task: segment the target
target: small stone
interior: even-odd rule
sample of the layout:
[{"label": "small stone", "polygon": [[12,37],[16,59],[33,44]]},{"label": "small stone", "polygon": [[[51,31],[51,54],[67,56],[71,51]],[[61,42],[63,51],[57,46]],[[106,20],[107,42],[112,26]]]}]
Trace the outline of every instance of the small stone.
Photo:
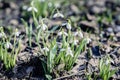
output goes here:
[{"label": "small stone", "polygon": [[33,67],[31,66],[27,68],[26,71],[27,74],[31,73],[33,71]]},{"label": "small stone", "polygon": [[99,65],[99,59],[90,59],[89,63],[93,66],[94,66],[94,67]]},{"label": "small stone", "polygon": [[94,21],[88,22],[90,21],[82,21],[79,23],[82,30],[84,31],[88,30],[89,31],[98,33],[98,27],[96,26],[98,26],[96,22]]},{"label": "small stone", "polygon": [[120,56],[120,47],[117,51],[117,52]]},{"label": "small stone", "polygon": [[11,1],[10,3],[10,7],[13,9],[17,9],[18,7],[15,3]]},{"label": "small stone", "polygon": [[26,52],[22,52],[24,53],[19,53],[18,56],[18,63],[25,63],[30,61],[31,56],[32,55]]},{"label": "small stone", "polygon": [[10,24],[17,26],[18,25],[18,21],[16,19],[12,19],[11,21],[10,19]]},{"label": "small stone", "polygon": [[9,15],[11,13],[11,9],[9,8],[7,8],[5,9],[6,15]]},{"label": "small stone", "polygon": [[105,7],[97,6],[93,6],[90,8],[90,12],[94,14],[99,14],[104,12],[105,10],[106,12],[106,8]]},{"label": "small stone", "polygon": [[114,32],[113,31],[113,30],[110,26],[109,29],[108,27],[106,31],[110,33]]},{"label": "small stone", "polygon": [[120,32],[120,25],[117,25],[114,29],[114,31],[117,32],[115,33]]},{"label": "small stone", "polygon": [[79,12],[79,10],[77,6],[75,5],[71,5],[71,9],[74,13],[78,14]]}]

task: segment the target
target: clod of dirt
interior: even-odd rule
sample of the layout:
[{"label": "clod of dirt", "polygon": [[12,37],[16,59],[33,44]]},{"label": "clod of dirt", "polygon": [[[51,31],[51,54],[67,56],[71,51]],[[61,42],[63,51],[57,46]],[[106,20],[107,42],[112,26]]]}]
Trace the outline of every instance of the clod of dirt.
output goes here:
[{"label": "clod of dirt", "polygon": [[87,31],[90,32],[88,31],[98,33],[97,23],[94,21],[89,22],[87,21],[81,21],[79,24],[82,30],[85,31]]},{"label": "clod of dirt", "polygon": [[90,13],[93,14],[100,14],[106,11],[106,8],[101,6],[100,6],[95,5],[90,8]]},{"label": "clod of dirt", "polygon": [[70,8],[71,6],[71,11],[72,11],[77,14],[80,12],[77,6],[75,5],[71,5]]},{"label": "clod of dirt", "polygon": [[27,52],[22,52],[24,53],[20,53],[18,54],[18,58],[17,62],[18,64],[25,63],[29,62],[32,56],[33,55]]},{"label": "clod of dirt", "polygon": [[114,29],[115,33],[116,33],[120,32],[120,26],[118,25],[119,26],[115,26]]}]

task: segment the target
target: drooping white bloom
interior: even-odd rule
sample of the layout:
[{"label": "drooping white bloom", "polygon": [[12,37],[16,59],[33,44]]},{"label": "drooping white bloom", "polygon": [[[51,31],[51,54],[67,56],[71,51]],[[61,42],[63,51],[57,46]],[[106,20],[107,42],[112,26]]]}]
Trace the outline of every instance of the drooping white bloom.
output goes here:
[{"label": "drooping white bloom", "polygon": [[37,8],[36,8],[32,6],[33,7],[29,7],[27,11],[32,11],[32,10],[36,12],[38,12]]},{"label": "drooping white bloom", "polygon": [[3,32],[0,33],[0,38],[6,37],[6,34]]},{"label": "drooping white bloom", "polygon": [[66,28],[70,30],[72,29],[70,28],[72,28],[70,23],[67,23]]},{"label": "drooping white bloom", "polygon": [[60,49],[61,52],[66,50],[64,49]]},{"label": "drooping white bloom", "polygon": [[62,33],[66,36],[67,36],[69,35],[65,32]]},{"label": "drooping white bloom", "polygon": [[1,34],[0,32],[0,38],[4,37],[3,36],[2,32]]},{"label": "drooping white bloom", "polygon": [[38,0],[41,2],[45,2],[45,0]]},{"label": "drooping white bloom", "polygon": [[47,25],[43,23],[40,25],[39,24],[37,28],[41,28],[44,32],[47,28]]},{"label": "drooping white bloom", "polygon": [[65,32],[58,32],[59,37],[60,36],[63,35],[67,36],[69,35]]},{"label": "drooping white bloom", "polygon": [[76,36],[78,35],[78,32],[74,32],[73,35]]},{"label": "drooping white bloom", "polygon": [[60,3],[57,2],[54,4],[56,8],[60,7],[61,6]]},{"label": "drooping white bloom", "polygon": [[107,59],[105,63],[107,65],[111,62]]},{"label": "drooping white bloom", "polygon": [[50,50],[46,47],[44,47],[43,50],[48,52]]},{"label": "drooping white bloom", "polygon": [[22,10],[27,10],[28,9],[28,5],[27,7],[26,5],[22,7],[24,9]]},{"label": "drooping white bloom", "polygon": [[18,29],[17,28],[15,32],[15,36],[19,37],[18,36],[20,35],[20,31],[19,33]]},{"label": "drooping white bloom", "polygon": [[62,34],[62,32],[58,32],[58,35],[61,36]]},{"label": "drooping white bloom", "polygon": [[15,33],[15,36],[19,36],[20,34],[19,30],[18,32]]},{"label": "drooping white bloom", "polygon": [[59,17],[64,18],[64,15],[62,13],[58,12],[54,14],[53,17],[54,18],[58,18]]},{"label": "drooping white bloom", "polygon": [[76,36],[80,36],[78,37],[83,38],[83,33],[80,31],[75,32],[73,35]]},{"label": "drooping white bloom", "polygon": [[79,41],[76,39],[73,41],[74,45],[78,45],[77,44]]},{"label": "drooping white bloom", "polygon": [[80,30],[78,33],[78,36],[81,38],[83,38],[83,34]]},{"label": "drooping white bloom", "polygon": [[42,24],[42,26],[41,27],[44,32],[47,28],[47,25],[46,24]]},{"label": "drooping white bloom", "polygon": [[70,47],[68,47],[66,51],[66,56],[71,55],[69,56],[73,57],[73,53]]},{"label": "drooping white bloom", "polygon": [[112,62],[113,64],[114,62],[114,61],[110,59],[107,59],[105,63],[107,65]]},{"label": "drooping white bloom", "polygon": [[52,7],[53,4],[50,2],[48,4],[49,7]]},{"label": "drooping white bloom", "polygon": [[12,44],[10,42],[6,42],[5,46],[7,49],[12,47]]},{"label": "drooping white bloom", "polygon": [[87,37],[86,40],[87,44],[89,44],[92,40],[91,39]]}]

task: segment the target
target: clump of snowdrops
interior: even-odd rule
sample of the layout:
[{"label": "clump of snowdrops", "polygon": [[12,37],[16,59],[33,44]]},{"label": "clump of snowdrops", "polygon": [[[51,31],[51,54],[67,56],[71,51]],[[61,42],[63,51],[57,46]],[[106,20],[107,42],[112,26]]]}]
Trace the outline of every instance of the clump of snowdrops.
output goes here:
[{"label": "clump of snowdrops", "polygon": [[[17,42],[16,38],[19,34],[17,28],[14,34],[13,35],[14,35],[13,44],[10,42],[12,39],[12,34],[10,37],[7,37],[5,33],[4,34],[4,30],[3,27],[0,27],[0,60],[2,60],[4,65],[7,70],[8,70],[14,67],[16,63],[17,54],[19,53],[20,49],[20,40],[18,41]],[[16,44],[18,44],[17,48],[16,49]],[[8,50],[11,49],[11,51]]]}]

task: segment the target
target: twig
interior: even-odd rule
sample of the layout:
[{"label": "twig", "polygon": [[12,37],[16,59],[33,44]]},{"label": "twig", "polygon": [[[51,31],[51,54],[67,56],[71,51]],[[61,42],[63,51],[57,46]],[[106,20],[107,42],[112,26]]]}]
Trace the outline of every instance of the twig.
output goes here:
[{"label": "twig", "polygon": [[75,73],[68,75],[57,78],[53,79],[54,80],[60,80],[66,78],[77,75],[81,75],[83,74],[79,72],[83,72],[81,71],[77,72],[79,73]]}]

